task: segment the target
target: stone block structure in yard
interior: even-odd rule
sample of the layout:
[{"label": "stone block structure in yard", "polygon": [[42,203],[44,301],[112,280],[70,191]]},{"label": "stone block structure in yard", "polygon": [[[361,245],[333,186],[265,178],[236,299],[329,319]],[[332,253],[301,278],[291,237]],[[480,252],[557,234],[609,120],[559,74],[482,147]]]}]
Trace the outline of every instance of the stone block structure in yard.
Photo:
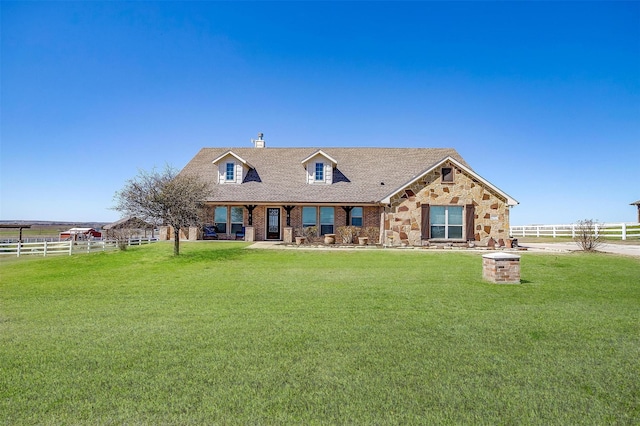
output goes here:
[{"label": "stone block structure in yard", "polygon": [[496,283],[503,284],[518,284],[521,282],[520,275],[520,256],[516,254],[499,252],[483,255],[483,279]]},{"label": "stone block structure in yard", "polygon": [[260,134],[255,148],[203,148],[180,173],[197,175],[211,184],[211,196],[206,201],[205,217],[221,238],[234,239],[236,235],[251,236],[252,240],[291,241],[294,237],[316,232],[317,236],[334,233],[341,226],[357,227],[369,236],[377,229],[377,238],[372,243],[419,246],[431,243],[465,243],[469,241],[485,242],[491,238],[498,240],[508,238],[509,209],[518,202],[477,174],[453,148],[266,148]]}]

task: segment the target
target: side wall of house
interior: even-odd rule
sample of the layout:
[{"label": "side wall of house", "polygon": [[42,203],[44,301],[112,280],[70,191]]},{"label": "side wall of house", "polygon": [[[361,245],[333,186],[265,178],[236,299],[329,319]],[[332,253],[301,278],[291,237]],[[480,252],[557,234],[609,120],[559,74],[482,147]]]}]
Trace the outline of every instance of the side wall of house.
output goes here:
[{"label": "side wall of house", "polygon": [[[474,235],[467,235],[463,228],[463,239],[485,242],[491,237],[496,240],[508,238],[509,228],[509,209],[506,199],[454,165],[448,164],[442,167],[452,167],[454,174],[453,182],[442,182],[440,168],[426,175],[391,198],[391,207],[385,221],[385,230],[392,232],[394,242],[417,246],[422,245],[422,205],[427,204],[434,206],[463,206],[463,215],[467,215],[465,205],[471,204],[475,206],[473,230]],[[463,216],[463,225],[467,218]]]}]

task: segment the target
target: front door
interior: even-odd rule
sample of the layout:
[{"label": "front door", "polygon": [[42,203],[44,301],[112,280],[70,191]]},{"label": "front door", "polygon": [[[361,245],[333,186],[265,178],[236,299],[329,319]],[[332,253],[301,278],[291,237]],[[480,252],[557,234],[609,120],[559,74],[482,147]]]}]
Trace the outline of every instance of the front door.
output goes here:
[{"label": "front door", "polygon": [[267,240],[280,240],[280,208],[267,208]]}]

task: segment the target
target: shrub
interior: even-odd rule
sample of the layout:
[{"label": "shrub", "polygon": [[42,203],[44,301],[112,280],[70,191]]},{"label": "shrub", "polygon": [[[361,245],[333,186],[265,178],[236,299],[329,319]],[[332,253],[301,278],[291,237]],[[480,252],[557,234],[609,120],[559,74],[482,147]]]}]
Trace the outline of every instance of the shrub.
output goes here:
[{"label": "shrub", "polygon": [[379,241],[379,237],[380,229],[377,227],[366,227],[361,229],[361,236],[370,238],[369,239],[369,243],[372,244],[377,244]]},{"label": "shrub", "polygon": [[116,243],[118,248],[123,251],[127,249],[129,240],[132,236],[132,233],[130,229],[116,229],[112,231],[112,236]]},{"label": "shrub", "polygon": [[318,227],[316,226],[310,226],[303,229],[303,236],[307,238],[306,239],[307,243],[312,243],[318,240]]},{"label": "shrub", "polygon": [[353,243],[354,239],[360,232],[360,228],[355,226],[341,226],[336,229],[337,233],[341,239],[342,243],[349,244]]},{"label": "shrub", "polygon": [[601,235],[597,230],[603,226],[599,222],[591,219],[585,219],[577,222],[576,232],[574,240],[579,247],[584,251],[591,252],[596,250],[598,246],[602,244],[603,240]]}]

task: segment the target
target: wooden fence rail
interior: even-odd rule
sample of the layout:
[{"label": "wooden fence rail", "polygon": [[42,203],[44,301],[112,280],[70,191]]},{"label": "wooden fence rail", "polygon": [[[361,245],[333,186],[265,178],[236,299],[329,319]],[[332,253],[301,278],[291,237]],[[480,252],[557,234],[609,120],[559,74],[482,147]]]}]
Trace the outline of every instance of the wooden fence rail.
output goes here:
[{"label": "wooden fence rail", "polygon": [[[580,226],[579,224],[562,224],[558,225],[536,225],[514,226],[510,226],[510,235],[513,237],[570,237],[575,238]],[[640,223],[630,222],[632,223],[610,223],[596,224],[594,228],[595,234],[610,239],[619,239],[623,240],[632,239],[640,239]]]},{"label": "wooden fence rail", "polygon": [[[47,256],[61,254],[70,255],[74,254],[98,252],[112,250],[119,248],[117,240],[100,240],[90,241],[58,241],[28,242],[30,243],[18,242],[0,243],[0,255],[20,256],[29,255]],[[132,238],[127,240],[126,244],[130,246],[153,243],[159,240],[156,238]]]}]

